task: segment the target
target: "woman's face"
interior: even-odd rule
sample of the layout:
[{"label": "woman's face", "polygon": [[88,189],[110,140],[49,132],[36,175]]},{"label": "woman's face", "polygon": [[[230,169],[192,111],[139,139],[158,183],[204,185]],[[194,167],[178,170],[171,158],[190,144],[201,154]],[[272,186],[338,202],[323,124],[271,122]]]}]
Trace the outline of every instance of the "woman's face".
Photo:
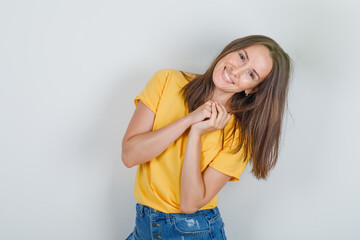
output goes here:
[{"label": "woman's face", "polygon": [[217,89],[227,93],[237,93],[245,90],[250,93],[254,90],[257,85],[263,81],[270,72],[272,68],[272,59],[270,56],[269,51],[264,45],[253,45],[243,49],[232,52],[223,57],[215,66],[213,74],[213,80],[214,84]]}]

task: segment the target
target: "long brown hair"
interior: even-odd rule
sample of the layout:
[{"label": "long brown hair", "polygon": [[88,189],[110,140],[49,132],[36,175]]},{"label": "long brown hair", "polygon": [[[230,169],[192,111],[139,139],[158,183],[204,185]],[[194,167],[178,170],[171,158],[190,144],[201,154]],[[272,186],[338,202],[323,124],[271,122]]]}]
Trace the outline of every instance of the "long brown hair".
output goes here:
[{"label": "long brown hair", "polygon": [[[279,146],[284,108],[287,107],[287,98],[291,67],[291,59],[285,51],[272,39],[266,36],[260,35],[253,35],[237,39],[228,44],[215,59],[204,74],[198,74],[190,80],[190,76],[182,72],[189,81],[181,90],[185,102],[188,106],[189,112],[193,111],[210,99],[213,93],[214,87],[212,76],[215,66],[219,60],[229,53],[240,50],[252,45],[262,45],[268,48],[271,57],[273,61],[272,69],[268,76],[260,83],[255,87],[256,91],[246,96],[244,91],[236,93],[229,99],[228,103],[231,109],[230,113],[235,115],[236,119],[231,136],[235,136],[236,129],[240,130],[237,147],[232,153],[236,153],[244,146],[244,161],[249,158],[252,163],[252,173],[258,179],[266,179],[270,170],[275,166],[278,158]],[[224,143],[224,129],[222,129],[222,146]]]}]

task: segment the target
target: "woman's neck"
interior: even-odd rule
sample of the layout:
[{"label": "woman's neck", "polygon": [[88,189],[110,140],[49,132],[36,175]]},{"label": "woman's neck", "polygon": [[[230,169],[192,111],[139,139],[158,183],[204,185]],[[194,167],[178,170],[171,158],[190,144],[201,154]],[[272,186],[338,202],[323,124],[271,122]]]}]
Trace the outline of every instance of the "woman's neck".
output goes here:
[{"label": "woman's neck", "polygon": [[213,93],[213,94],[210,98],[210,100],[215,101],[217,101],[221,103],[226,108],[228,112],[231,110],[228,103],[227,102],[232,96],[234,94],[230,93],[221,93],[217,91],[216,90],[215,92],[216,88]]}]

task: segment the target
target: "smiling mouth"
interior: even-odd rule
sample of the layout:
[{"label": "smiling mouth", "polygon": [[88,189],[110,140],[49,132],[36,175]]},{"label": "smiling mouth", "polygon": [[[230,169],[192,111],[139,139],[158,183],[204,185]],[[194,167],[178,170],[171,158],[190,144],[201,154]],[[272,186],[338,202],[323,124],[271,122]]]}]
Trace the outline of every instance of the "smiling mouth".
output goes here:
[{"label": "smiling mouth", "polygon": [[225,66],[223,73],[224,71],[225,81],[227,81],[229,83],[234,84],[234,83],[230,78],[226,69],[226,68]]}]

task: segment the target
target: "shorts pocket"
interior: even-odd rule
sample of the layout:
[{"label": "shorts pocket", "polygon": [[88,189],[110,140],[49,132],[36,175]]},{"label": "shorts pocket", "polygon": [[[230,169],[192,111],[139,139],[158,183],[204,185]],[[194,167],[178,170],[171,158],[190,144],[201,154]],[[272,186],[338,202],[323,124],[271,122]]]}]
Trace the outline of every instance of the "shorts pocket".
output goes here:
[{"label": "shorts pocket", "polygon": [[206,218],[203,215],[199,214],[200,215],[188,216],[178,216],[174,217],[173,222],[174,220],[174,226],[176,231],[182,234],[193,235],[204,234],[208,234],[210,231],[210,225]]}]

